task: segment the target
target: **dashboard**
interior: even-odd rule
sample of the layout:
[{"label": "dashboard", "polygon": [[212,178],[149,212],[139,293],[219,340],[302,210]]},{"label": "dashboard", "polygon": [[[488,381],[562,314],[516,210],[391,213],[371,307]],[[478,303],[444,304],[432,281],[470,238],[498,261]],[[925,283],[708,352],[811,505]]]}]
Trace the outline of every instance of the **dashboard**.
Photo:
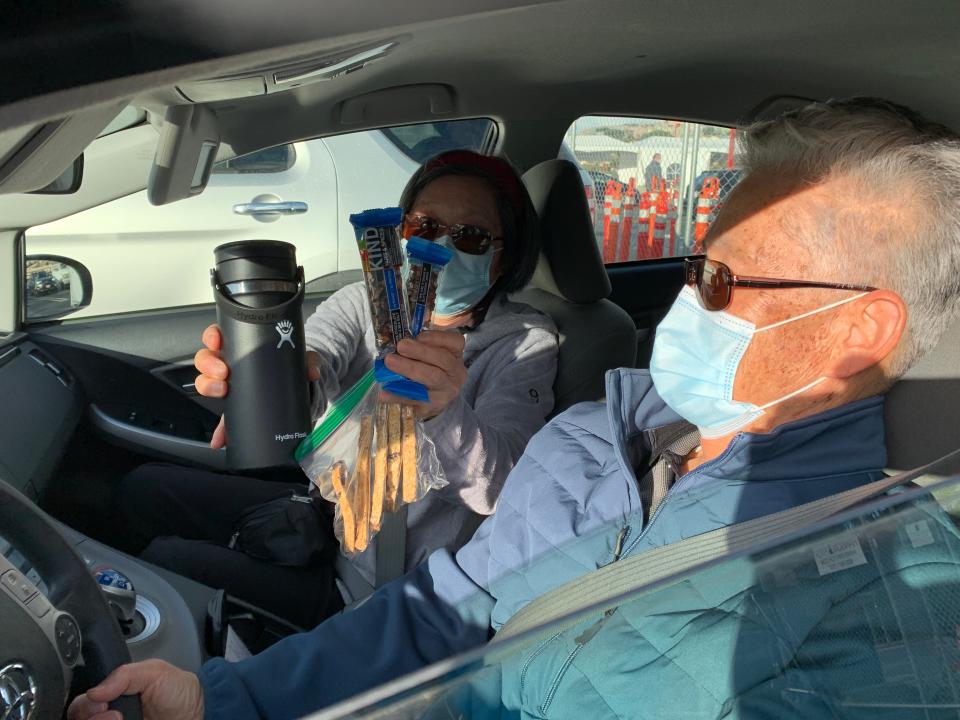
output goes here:
[{"label": "dashboard", "polygon": [[[8,338],[0,347],[0,396],[4,401],[4,408],[0,410],[0,482],[6,482],[35,502],[53,480],[57,466],[80,421],[85,403],[81,386],[67,368],[35,344],[21,336]],[[160,568],[151,566],[58,523],[59,530],[91,569],[91,574],[109,568],[128,578],[136,594],[136,618],[124,633],[133,660],[161,658],[186,670],[196,671],[205,659],[202,641],[207,607],[215,591]],[[47,584],[30,562],[30,548],[14,547],[3,538],[4,528],[0,526],[0,555],[46,596]],[[0,633],[0,650],[17,650],[2,647],[4,640]]]},{"label": "dashboard", "polygon": [[0,396],[3,400],[3,409],[0,413],[0,477],[32,500],[36,500],[45,489],[80,419],[83,405],[81,388],[69,371],[34,343],[25,340],[18,342],[14,341],[0,347]]}]

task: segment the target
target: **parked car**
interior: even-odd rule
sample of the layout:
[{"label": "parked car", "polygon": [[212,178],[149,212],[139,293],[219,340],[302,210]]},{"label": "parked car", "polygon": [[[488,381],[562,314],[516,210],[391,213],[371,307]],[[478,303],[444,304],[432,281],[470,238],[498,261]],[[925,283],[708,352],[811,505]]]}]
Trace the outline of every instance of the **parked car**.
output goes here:
[{"label": "parked car", "polygon": [[41,296],[53,293],[62,289],[61,283],[48,271],[38,271],[33,276],[32,281],[28,287],[33,295]]},{"label": "parked car", "polygon": [[[215,246],[229,241],[264,238],[289,242],[298,247],[310,291],[331,292],[359,278],[360,261],[348,213],[396,204],[403,186],[421,163],[441,151],[464,147],[486,153],[496,141],[495,125],[488,119],[468,119],[379,129],[275,146],[216,163],[208,186],[200,196],[179,203],[157,207],[150,204],[143,190],[49,223],[32,227],[27,234],[28,253],[66,255],[83,263],[90,271],[97,290],[90,305],[74,312],[75,318],[163,307],[196,305],[211,301],[208,272]],[[236,207],[251,202],[306,202],[308,212],[294,215],[238,214]],[[131,284],[128,275],[112,272],[118,263],[124,263],[141,281]],[[121,144],[123,137],[105,136],[96,141],[105,145]],[[574,160],[571,150],[562,145],[559,157]],[[586,188],[592,189],[590,175],[580,170]]]},{"label": "parked car", "polygon": [[[28,253],[64,255],[83,263],[90,271],[96,290],[90,305],[75,312],[76,317],[209,303],[212,298],[208,272],[216,245],[236,240],[267,239],[286,241],[299,247],[298,257],[312,290],[330,292],[359,278],[359,257],[348,215],[367,208],[395,205],[409,176],[432,151],[464,146],[481,151],[489,149],[490,120],[480,119],[362,132],[279,145],[215,164],[207,190],[197,197],[170,205],[151,206],[145,189],[27,231]],[[235,207],[254,202],[300,201],[307,204],[307,212],[294,215],[238,214]],[[126,141],[121,132],[100,138],[95,142],[111,147]],[[127,268],[127,273],[115,273],[118,262]]]}]

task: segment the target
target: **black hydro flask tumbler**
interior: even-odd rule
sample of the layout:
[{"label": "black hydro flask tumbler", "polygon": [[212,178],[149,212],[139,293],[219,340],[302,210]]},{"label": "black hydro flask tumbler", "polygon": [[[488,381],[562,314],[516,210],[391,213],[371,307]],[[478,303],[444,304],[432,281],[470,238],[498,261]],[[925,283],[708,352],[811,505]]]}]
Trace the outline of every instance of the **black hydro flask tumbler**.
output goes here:
[{"label": "black hydro flask tumbler", "polygon": [[295,465],[293,455],[298,444],[310,431],[310,412],[302,314],[304,291],[303,268],[297,266],[294,246],[286,242],[257,240],[228,243],[215,248],[215,267],[211,272],[222,342],[222,354],[229,368],[225,413],[227,436],[227,466],[233,470],[253,470]]}]

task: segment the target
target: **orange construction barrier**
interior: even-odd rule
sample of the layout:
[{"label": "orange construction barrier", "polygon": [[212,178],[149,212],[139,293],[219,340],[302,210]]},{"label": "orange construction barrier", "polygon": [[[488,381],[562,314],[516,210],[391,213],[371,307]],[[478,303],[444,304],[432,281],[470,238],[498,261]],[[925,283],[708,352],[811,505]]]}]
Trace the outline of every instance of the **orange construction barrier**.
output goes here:
[{"label": "orange construction barrier", "polygon": [[[649,193],[650,208],[649,213],[649,224],[647,234],[647,241],[648,249],[654,247],[654,230],[659,204],[659,199],[665,190],[662,179],[654,176],[652,179],[651,191]],[[659,253],[655,255],[650,255],[650,257],[661,257]]]},{"label": "orange construction barrier", "polygon": [[708,230],[711,214],[717,203],[720,189],[719,178],[711,176],[704,179],[701,191],[698,199],[696,211],[695,238],[694,254],[699,254],[702,250],[703,241]]},{"label": "orange construction barrier", "polygon": [[650,245],[650,257],[658,258],[665,256],[665,250],[669,252],[669,247],[666,242],[669,207],[668,193],[662,190],[658,196],[656,211],[656,215],[653,216],[653,236]]},{"label": "orange construction barrier", "polygon": [[602,250],[605,258],[605,249],[608,243],[609,229],[612,213],[613,191],[614,184],[612,180],[607,182],[604,192],[604,208],[602,232]]},{"label": "orange construction barrier", "polygon": [[642,192],[640,198],[638,218],[638,226],[635,251],[634,256],[635,259],[645,259],[649,257],[647,253],[648,241],[647,237],[650,219],[650,196],[649,192]]},{"label": "orange construction barrier", "polygon": [[636,183],[636,179],[631,177],[624,195],[622,207],[619,254],[619,262],[627,261],[631,259],[631,244],[633,239],[634,229],[634,221],[637,214]]},{"label": "orange construction barrier", "polygon": [[605,263],[615,262],[619,238],[622,195],[622,187],[620,183],[610,180],[607,184],[605,200],[605,213],[608,199],[610,206],[609,220],[605,215],[605,222],[603,252],[603,258]]}]

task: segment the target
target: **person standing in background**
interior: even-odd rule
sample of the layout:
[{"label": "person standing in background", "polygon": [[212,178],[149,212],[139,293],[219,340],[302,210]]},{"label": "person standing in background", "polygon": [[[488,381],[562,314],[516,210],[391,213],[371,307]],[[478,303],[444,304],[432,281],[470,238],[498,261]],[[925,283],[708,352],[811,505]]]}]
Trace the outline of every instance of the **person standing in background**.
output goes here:
[{"label": "person standing in background", "polygon": [[645,190],[649,192],[653,190],[654,178],[658,178],[658,181],[662,181],[661,153],[655,153],[651,161],[647,166],[644,173],[645,181]]}]

